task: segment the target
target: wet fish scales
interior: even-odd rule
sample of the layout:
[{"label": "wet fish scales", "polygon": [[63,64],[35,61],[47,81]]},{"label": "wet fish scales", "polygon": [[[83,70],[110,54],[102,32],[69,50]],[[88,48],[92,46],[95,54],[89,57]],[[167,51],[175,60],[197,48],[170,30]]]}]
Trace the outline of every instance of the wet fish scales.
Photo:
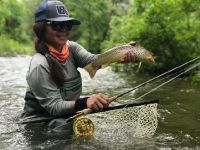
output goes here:
[{"label": "wet fish scales", "polygon": [[141,61],[146,60],[152,62],[154,62],[153,55],[152,57],[151,53],[144,48],[136,45],[137,46],[128,45],[130,44],[126,44],[124,45],[120,45],[122,46],[115,47],[101,54],[98,54],[96,58],[93,62],[89,64],[85,67],[84,67],[88,72],[90,75],[90,77],[93,77],[98,69],[106,67],[112,63],[116,63],[123,62],[125,57],[125,54],[129,51],[131,51],[135,56],[137,61]]}]

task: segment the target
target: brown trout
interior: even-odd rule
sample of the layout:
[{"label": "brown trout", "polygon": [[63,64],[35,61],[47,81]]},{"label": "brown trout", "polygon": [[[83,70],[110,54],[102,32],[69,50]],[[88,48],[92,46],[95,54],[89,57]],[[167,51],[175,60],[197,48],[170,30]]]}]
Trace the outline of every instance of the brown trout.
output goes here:
[{"label": "brown trout", "polygon": [[155,63],[154,58],[152,55],[153,54],[144,48],[136,44],[136,42],[132,41],[132,42],[118,46],[115,47],[101,54],[98,54],[96,57],[96,59],[85,67],[84,68],[89,74],[92,79],[96,73],[97,70],[101,68],[104,68],[108,66],[113,63],[119,63],[124,62],[124,59],[127,52],[130,51],[135,57],[135,62],[140,62],[139,68],[141,64],[141,62],[147,61],[145,62]]}]

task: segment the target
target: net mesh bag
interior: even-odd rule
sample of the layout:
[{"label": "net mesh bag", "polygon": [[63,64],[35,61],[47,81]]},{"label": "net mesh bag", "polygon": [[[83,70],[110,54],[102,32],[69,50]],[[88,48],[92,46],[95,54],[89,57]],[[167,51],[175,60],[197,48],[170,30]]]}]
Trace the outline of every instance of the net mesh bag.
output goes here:
[{"label": "net mesh bag", "polygon": [[116,137],[123,139],[123,140],[130,139],[130,137],[136,137],[140,138],[147,137],[152,137],[154,134],[156,130],[158,122],[157,119],[157,103],[152,103],[154,104],[148,104],[139,106],[127,107],[120,109],[113,110],[105,112],[102,112],[94,114],[89,114],[87,117],[93,121],[95,129],[94,132],[94,136],[98,138],[108,138],[110,139]]}]

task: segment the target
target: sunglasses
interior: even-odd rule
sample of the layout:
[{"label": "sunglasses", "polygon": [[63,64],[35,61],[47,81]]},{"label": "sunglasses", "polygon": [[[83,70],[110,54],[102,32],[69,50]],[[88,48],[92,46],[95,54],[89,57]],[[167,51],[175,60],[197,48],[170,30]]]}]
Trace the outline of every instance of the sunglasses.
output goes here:
[{"label": "sunglasses", "polygon": [[47,25],[50,25],[51,26],[53,30],[58,31],[60,31],[64,29],[70,31],[72,29],[72,25],[67,22],[63,22],[53,21],[48,21],[47,23],[46,21]]}]

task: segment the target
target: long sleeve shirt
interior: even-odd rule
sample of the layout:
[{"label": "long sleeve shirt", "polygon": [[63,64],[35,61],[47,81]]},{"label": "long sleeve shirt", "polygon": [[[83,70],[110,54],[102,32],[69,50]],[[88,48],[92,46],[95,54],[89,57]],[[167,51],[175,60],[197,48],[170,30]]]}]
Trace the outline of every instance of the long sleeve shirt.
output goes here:
[{"label": "long sleeve shirt", "polygon": [[70,52],[69,56],[65,62],[60,62],[64,72],[65,78],[64,86],[62,88],[58,88],[56,84],[50,76],[49,67],[46,57],[39,53],[36,53],[33,57],[30,63],[29,69],[27,73],[27,77],[26,77],[28,85],[25,98],[24,115],[22,116],[30,116],[32,115],[50,117],[61,117],[71,115],[76,111],[71,107],[70,102],[71,100],[75,100],[80,97],[81,92],[82,88],[82,82],[80,74],[77,68],[80,67],[82,68],[94,60],[96,56],[92,54],[86,50],[81,46],[75,42],[69,41],[67,43],[69,48],[69,52]]}]

